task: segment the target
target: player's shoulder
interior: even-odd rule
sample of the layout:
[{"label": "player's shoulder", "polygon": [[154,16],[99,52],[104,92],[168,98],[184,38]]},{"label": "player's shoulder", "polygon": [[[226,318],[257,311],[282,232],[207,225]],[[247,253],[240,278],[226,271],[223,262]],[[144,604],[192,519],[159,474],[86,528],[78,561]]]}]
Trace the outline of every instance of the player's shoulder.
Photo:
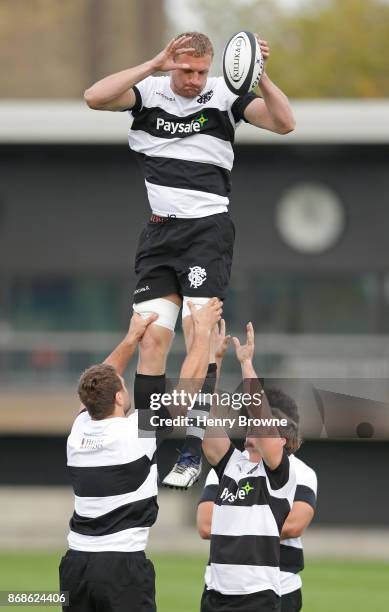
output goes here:
[{"label": "player's shoulder", "polygon": [[228,108],[237,100],[239,96],[231,92],[228,88],[222,76],[216,76],[208,78],[207,89],[211,89],[214,94],[216,100],[219,104],[224,106]]},{"label": "player's shoulder", "polygon": [[79,427],[83,426],[87,423],[88,423],[92,420],[86,408],[83,409],[82,408],[73,421],[72,430],[78,429]]},{"label": "player's shoulder", "polygon": [[160,96],[161,100],[172,100],[173,98],[172,94],[170,90],[170,78],[167,76],[155,76],[151,75],[136,84],[135,87],[140,93],[144,104],[150,99]]},{"label": "player's shoulder", "polygon": [[316,475],[316,471],[305,462],[293,454],[289,456],[289,459],[294,468],[297,474],[298,473],[303,473],[312,474]]},{"label": "player's shoulder", "polygon": [[315,490],[317,487],[317,476],[315,470],[302,460],[294,455],[290,455],[290,462],[293,466],[296,474],[297,484],[307,484],[307,487],[311,485]]}]

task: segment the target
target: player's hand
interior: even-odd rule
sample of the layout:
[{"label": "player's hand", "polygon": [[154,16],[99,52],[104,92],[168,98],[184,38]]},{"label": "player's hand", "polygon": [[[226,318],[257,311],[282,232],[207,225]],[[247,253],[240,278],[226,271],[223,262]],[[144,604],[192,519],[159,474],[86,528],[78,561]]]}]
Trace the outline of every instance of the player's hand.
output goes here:
[{"label": "player's hand", "polygon": [[219,323],[216,324],[212,332],[212,343],[215,359],[222,360],[227,350],[228,346],[231,336],[226,334],[226,324],[224,319],[221,319]]},{"label": "player's hand", "polygon": [[251,322],[249,322],[246,327],[246,344],[242,345],[237,337],[233,337],[233,342],[237,358],[241,364],[245,362],[251,362],[253,358],[254,354],[254,330],[253,326]]},{"label": "player's hand", "polygon": [[145,319],[140,315],[138,313],[134,312],[131,319],[129,328],[127,336],[128,340],[132,342],[139,342],[143,336],[148,326],[152,323],[157,320],[159,315],[156,313],[152,313]]},{"label": "player's hand", "polygon": [[190,68],[189,64],[179,63],[180,55],[187,53],[189,54],[195,52],[194,48],[187,46],[191,40],[191,36],[183,36],[175,40],[171,40],[165,48],[156,56],[151,61],[154,71],[168,71],[178,69],[186,69]]},{"label": "player's hand", "polygon": [[198,309],[196,307],[192,302],[188,301],[188,306],[190,310],[194,326],[195,334],[199,332],[205,332],[210,333],[217,322],[221,319],[222,311],[222,302],[217,298],[211,298],[205,305]]},{"label": "player's hand", "polygon": [[270,49],[269,45],[267,41],[260,38],[259,34],[255,33],[255,36],[261,50],[264,62],[266,63],[270,55]]}]

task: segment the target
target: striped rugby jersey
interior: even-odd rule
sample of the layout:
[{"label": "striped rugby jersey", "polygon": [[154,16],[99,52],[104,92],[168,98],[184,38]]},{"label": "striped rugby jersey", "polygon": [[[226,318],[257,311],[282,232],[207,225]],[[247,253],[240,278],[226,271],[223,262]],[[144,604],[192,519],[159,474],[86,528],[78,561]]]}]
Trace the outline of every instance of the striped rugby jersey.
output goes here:
[{"label": "striped rugby jersey", "polygon": [[155,438],[143,439],[138,438],[138,412],[133,413],[127,418],[123,417],[111,418],[95,421],[91,419],[87,411],[83,411],[75,420],[67,442],[67,463],[75,496],[75,508],[70,523],[70,531],[68,535],[69,548],[77,550],[94,552],[103,551],[131,552],[144,550],[146,546],[150,527],[154,524],[158,513],[157,494],[157,467],[155,459],[156,443]]},{"label": "striped rugby jersey", "polygon": [[[298,574],[304,567],[303,547],[301,537],[282,540],[280,548],[280,567],[281,571],[280,575],[281,591],[282,595],[298,590],[302,585],[301,579]],[[314,470],[292,454],[289,458],[295,470],[296,478],[296,490],[294,501],[304,501],[310,505],[315,509],[316,505],[317,487],[317,478]],[[219,479],[214,469],[211,469],[207,476],[202,495],[198,503],[209,501],[214,503],[219,487]],[[210,567],[208,563],[205,573],[205,584],[209,589]],[[243,454],[248,457],[247,450]]]},{"label": "striped rugby jersey", "polygon": [[[280,549],[281,561],[281,584],[282,594],[286,594],[301,588],[302,584],[301,577],[297,574],[304,569],[304,560],[302,539],[299,537],[282,540]],[[315,471],[302,461],[293,455],[291,455],[290,460],[295,470],[297,486],[294,501],[302,501],[307,503],[314,509],[316,508],[317,486],[317,479]]]},{"label": "striped rugby jersey", "polygon": [[235,130],[243,118],[243,113],[248,104],[257,97],[252,93],[237,97],[229,91],[222,77],[210,77],[200,95],[193,98],[182,97],[172,92],[169,76],[150,76],[133,87],[136,98],[135,106],[128,110],[134,119],[129,132],[129,147],[139,155],[150,205],[153,213],[160,216],[172,215],[182,218],[203,217],[227,211],[231,184],[231,173],[234,157],[233,146]]},{"label": "striped rugby jersey", "polygon": [[275,470],[270,470],[262,460],[258,464],[254,464],[241,452],[232,445],[226,455],[215,468],[219,480],[219,484],[212,516],[209,569],[206,577],[207,587],[225,595],[243,595],[270,589],[281,597],[280,576],[280,532],[292,505],[296,487],[296,479],[293,467],[285,450],[280,466]]}]

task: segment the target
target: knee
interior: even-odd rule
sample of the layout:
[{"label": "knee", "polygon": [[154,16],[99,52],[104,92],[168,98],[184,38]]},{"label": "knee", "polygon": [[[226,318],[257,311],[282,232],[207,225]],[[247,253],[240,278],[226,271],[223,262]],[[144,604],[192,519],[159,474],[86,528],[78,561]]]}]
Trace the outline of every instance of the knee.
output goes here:
[{"label": "knee", "polygon": [[139,344],[141,354],[156,358],[166,353],[170,345],[171,340],[170,335],[173,336],[173,332],[170,334],[166,333],[166,330],[159,329],[152,325],[150,325]]}]

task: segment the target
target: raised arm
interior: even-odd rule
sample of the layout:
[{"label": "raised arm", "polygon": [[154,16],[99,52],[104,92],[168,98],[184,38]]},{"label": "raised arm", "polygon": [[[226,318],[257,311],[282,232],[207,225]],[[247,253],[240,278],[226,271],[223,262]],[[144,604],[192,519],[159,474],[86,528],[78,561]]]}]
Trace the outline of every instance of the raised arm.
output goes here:
[{"label": "raised arm", "polygon": [[96,110],[119,111],[132,108],[136,100],[133,88],[134,85],[159,71],[169,71],[179,68],[186,69],[190,67],[186,64],[181,64],[176,61],[182,53],[191,53],[194,49],[189,47],[185,49],[185,45],[190,41],[190,37],[183,36],[176,40],[173,39],[159,54],[152,59],[142,64],[126,70],[124,70],[101,79],[85,91],[84,98],[89,107]]},{"label": "raised arm", "polygon": [[212,332],[211,346],[210,353],[210,363],[216,363],[217,372],[216,377],[216,383],[215,388],[217,388],[219,383],[221,372],[222,363],[226,352],[228,348],[228,346],[231,336],[226,334],[226,324],[224,319],[221,319],[219,323],[215,326]]},{"label": "raised arm", "polygon": [[[202,445],[203,451],[210,465],[217,465],[229,450],[231,444],[230,439],[223,427],[208,426],[206,432]],[[231,336],[226,334],[226,327],[224,319],[221,319],[220,323],[213,329],[212,334],[210,361],[217,364],[217,373],[216,386],[217,388],[220,377],[222,362],[228,347]],[[214,419],[218,417],[217,410],[217,406],[212,406],[210,412],[210,419]],[[204,507],[200,512],[205,515],[206,511]],[[201,504],[202,507],[207,504]]]},{"label": "raised arm", "polygon": [[[240,362],[244,387],[244,392],[249,393],[253,397],[254,393],[261,393],[262,399],[260,405],[256,405],[254,401],[248,407],[249,417],[256,419],[272,419],[273,417],[269,404],[252,362],[254,354],[254,331],[252,323],[248,323],[246,327],[247,338],[246,339],[246,344],[242,345],[237,337],[233,338],[237,358]],[[252,436],[257,446],[258,451],[269,468],[272,470],[276,469],[280,464],[282,459],[285,439],[281,438],[276,427],[271,425],[255,428]]]},{"label": "raised arm", "polygon": [[122,375],[136,349],[139,342],[143,336],[148,326],[158,318],[158,314],[152,313],[147,319],[143,319],[138,313],[134,313],[131,319],[129,329],[125,337],[105,360],[104,363],[112,366],[118,374]]},{"label": "raised arm", "polygon": [[[190,349],[183,363],[180,374],[180,380],[203,380],[206,375],[209,363],[212,334],[212,330],[221,317],[222,309],[222,302],[217,298],[211,298],[202,308],[198,309],[190,302],[188,303],[193,321],[194,337]],[[201,390],[201,384],[198,390]]]},{"label": "raised arm", "polygon": [[[244,112],[245,119],[252,125],[280,134],[287,134],[295,129],[295,122],[292,110],[287,97],[271,80],[265,71],[261,78],[258,86],[262,97],[254,100],[247,106]],[[270,54],[270,49],[268,43],[260,38],[256,33],[256,37],[261,49],[265,63],[266,64]]]}]

